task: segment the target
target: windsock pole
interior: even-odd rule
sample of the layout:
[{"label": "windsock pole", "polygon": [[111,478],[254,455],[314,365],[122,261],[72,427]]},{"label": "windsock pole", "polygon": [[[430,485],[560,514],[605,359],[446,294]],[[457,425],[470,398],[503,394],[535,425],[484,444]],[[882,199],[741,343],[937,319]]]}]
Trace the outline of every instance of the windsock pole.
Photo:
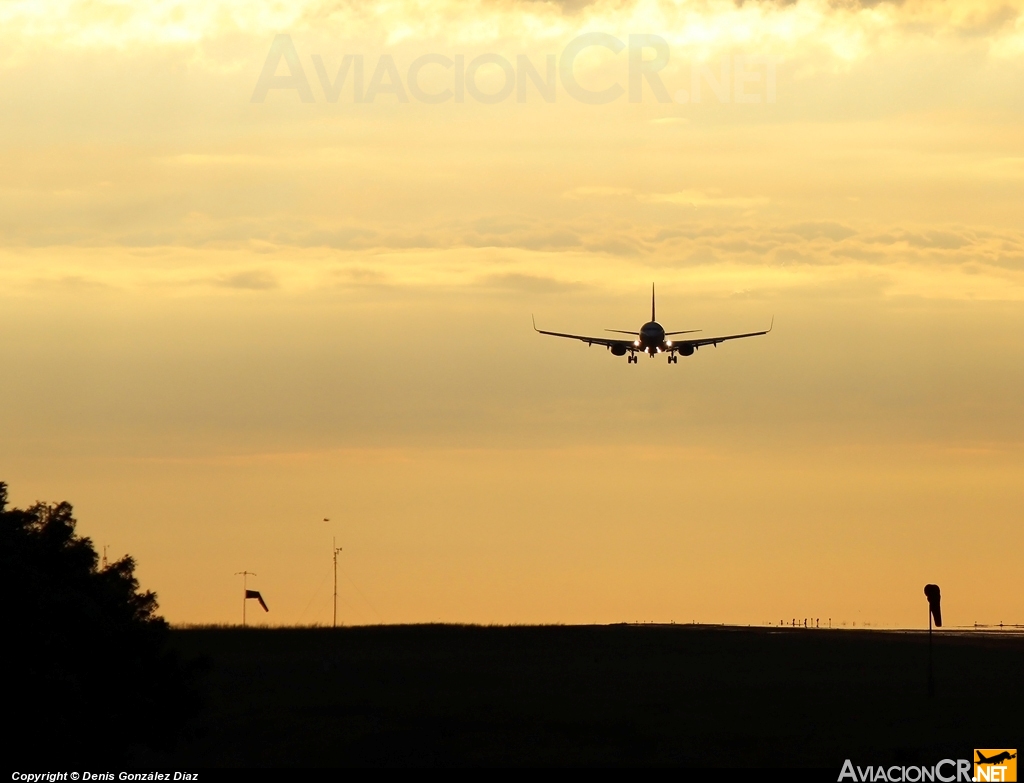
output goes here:
[{"label": "windsock pole", "polygon": [[940,602],[941,598],[941,592],[939,586],[935,584],[927,584],[923,590],[928,600],[929,609],[928,662],[928,698],[934,698],[934,686],[932,656],[933,619],[936,626],[941,627],[942,623]]},{"label": "windsock pole", "polygon": [[247,576],[251,575],[255,576],[256,574],[252,572],[245,571],[241,572],[236,572],[235,575],[243,575],[243,627],[246,627],[246,607],[248,590],[247,589]]},{"label": "windsock pole", "polygon": [[932,613],[931,606],[929,606],[928,616],[929,622],[928,651],[928,694],[929,698],[934,698],[934,693],[933,666],[932,661]]}]

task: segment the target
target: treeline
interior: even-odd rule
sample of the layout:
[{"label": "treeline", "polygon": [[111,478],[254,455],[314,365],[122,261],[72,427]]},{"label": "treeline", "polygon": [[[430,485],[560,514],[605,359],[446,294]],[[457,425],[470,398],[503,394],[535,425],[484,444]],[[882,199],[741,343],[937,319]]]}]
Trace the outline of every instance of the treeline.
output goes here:
[{"label": "treeline", "polygon": [[169,750],[181,736],[199,705],[195,665],[186,665],[166,648],[168,624],[158,615],[156,593],[140,590],[130,555],[101,568],[91,539],[76,535],[72,505],[37,503],[25,509],[8,508],[7,484],[0,482],[0,567],[8,626],[7,641],[4,645],[8,726],[6,741],[11,761],[49,765],[125,761],[135,746]]}]

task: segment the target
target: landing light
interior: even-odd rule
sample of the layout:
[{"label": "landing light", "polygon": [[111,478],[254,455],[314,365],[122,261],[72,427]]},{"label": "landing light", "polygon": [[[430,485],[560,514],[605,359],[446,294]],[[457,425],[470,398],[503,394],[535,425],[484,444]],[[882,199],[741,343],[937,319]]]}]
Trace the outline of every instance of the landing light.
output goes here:
[{"label": "landing light", "polygon": [[671,347],[673,343],[672,342],[671,340],[667,340],[666,342],[666,346],[669,347]]},{"label": "landing light", "polygon": [[638,347],[640,346],[640,342],[641,341],[637,340],[635,341],[634,342],[634,346]]}]

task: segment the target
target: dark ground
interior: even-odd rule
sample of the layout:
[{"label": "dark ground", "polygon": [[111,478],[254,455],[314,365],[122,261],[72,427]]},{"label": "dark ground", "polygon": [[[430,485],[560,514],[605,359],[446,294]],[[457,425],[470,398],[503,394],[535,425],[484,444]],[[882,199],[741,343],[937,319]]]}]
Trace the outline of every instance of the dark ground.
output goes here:
[{"label": "dark ground", "polygon": [[[208,656],[207,706],[195,737],[161,760],[179,767],[238,766],[441,765],[654,765],[840,767],[846,757],[859,764],[934,763],[943,758],[969,758],[974,747],[1019,747],[1024,733],[1024,639],[978,635],[935,635],[936,697],[929,701],[926,689],[927,634],[683,626],[484,627],[431,625],[320,629],[202,629],[173,631],[171,644],[187,656]],[[158,761],[146,753],[139,763]]]}]

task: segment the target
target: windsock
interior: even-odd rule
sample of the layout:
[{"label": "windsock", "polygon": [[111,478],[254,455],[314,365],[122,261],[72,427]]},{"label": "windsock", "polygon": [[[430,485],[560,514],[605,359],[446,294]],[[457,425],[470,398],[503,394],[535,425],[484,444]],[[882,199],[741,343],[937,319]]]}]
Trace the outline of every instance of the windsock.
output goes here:
[{"label": "windsock", "polygon": [[924,592],[928,600],[931,614],[934,619],[936,628],[942,626],[940,602],[940,589],[938,585],[933,584],[929,584],[924,587]]},{"label": "windsock", "polygon": [[263,608],[265,612],[270,612],[266,604],[259,591],[251,590],[246,589],[245,599],[256,599]]}]

